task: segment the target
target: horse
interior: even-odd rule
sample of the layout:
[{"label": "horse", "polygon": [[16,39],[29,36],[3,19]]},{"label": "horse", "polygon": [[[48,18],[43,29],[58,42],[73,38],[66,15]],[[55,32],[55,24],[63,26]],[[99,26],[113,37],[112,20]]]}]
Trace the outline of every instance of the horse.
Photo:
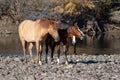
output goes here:
[{"label": "horse", "polygon": [[72,43],[75,44],[76,42],[75,37],[82,39],[83,39],[84,35],[85,36],[83,32],[81,31],[77,25],[77,23],[74,24],[70,26],[70,25],[67,27],[63,28],[63,26],[59,26],[58,32],[60,37],[60,41],[56,42],[54,40],[50,35],[48,35],[45,42],[46,44],[46,64],[48,62],[47,59],[48,51],[48,47],[50,47],[51,51],[51,57],[52,59],[50,60],[53,60],[53,55],[55,47],[57,46],[57,52],[58,56],[56,57],[58,57],[57,61],[59,65],[60,51],[60,43],[63,43],[63,46],[64,50],[63,51],[65,55],[66,60],[66,64],[68,64],[67,54],[69,47],[69,40],[72,39]]},{"label": "horse", "polygon": [[55,42],[59,41],[60,37],[59,39],[58,28],[58,23],[54,21],[52,21],[45,19],[39,19],[35,21],[29,20],[25,20],[21,22],[18,28],[19,38],[20,36],[20,42],[21,40],[24,56],[25,61],[26,59],[26,51],[27,43],[29,43],[28,49],[30,54],[31,60],[34,61],[32,54],[32,52],[33,44],[35,43],[37,55],[37,64],[38,62],[41,66],[42,64],[41,60],[42,58],[42,54],[43,42],[44,42],[46,37],[48,33],[52,36],[53,39],[54,37]]}]

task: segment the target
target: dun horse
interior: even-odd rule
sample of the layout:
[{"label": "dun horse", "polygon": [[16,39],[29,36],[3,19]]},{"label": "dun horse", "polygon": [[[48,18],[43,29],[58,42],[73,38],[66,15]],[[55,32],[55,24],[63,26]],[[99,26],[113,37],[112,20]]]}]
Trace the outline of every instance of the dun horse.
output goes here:
[{"label": "dun horse", "polygon": [[20,39],[22,44],[24,55],[25,61],[26,59],[26,51],[27,43],[29,43],[29,47],[28,48],[32,61],[33,61],[32,51],[33,43],[37,44],[36,45],[37,57],[37,63],[38,61],[41,66],[42,64],[41,60],[42,58],[42,52],[43,42],[44,42],[46,37],[48,33],[52,36],[53,39],[54,37],[55,42],[59,41],[58,28],[58,24],[54,21],[50,21],[46,19],[41,19],[34,21],[28,20],[24,20],[19,26],[19,31],[18,29]]},{"label": "dun horse", "polygon": [[60,53],[60,45],[61,41],[63,44],[64,52],[66,60],[66,64],[68,64],[67,55],[67,54],[69,47],[69,40],[72,39],[72,43],[75,44],[76,42],[75,37],[82,39],[84,35],[84,34],[78,27],[76,23],[74,24],[73,25],[68,27],[65,29],[60,29],[64,26],[59,26],[59,30],[58,31],[60,37],[60,41],[58,42],[54,42],[54,40],[49,34],[46,40],[46,62],[47,62],[48,48],[49,46],[51,50],[51,57],[53,60],[53,55],[55,47],[56,46],[57,46],[57,50],[58,56],[57,62],[59,63]]}]

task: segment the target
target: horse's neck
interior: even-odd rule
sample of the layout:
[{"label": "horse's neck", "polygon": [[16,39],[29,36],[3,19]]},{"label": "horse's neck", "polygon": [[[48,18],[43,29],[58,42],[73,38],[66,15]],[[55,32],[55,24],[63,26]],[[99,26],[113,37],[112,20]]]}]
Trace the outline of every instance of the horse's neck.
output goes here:
[{"label": "horse's neck", "polygon": [[67,27],[67,32],[68,34],[72,34],[72,30],[70,26],[68,29]]},{"label": "horse's neck", "polygon": [[67,29],[59,29],[58,31],[61,36],[63,36],[67,34]]},{"label": "horse's neck", "polygon": [[72,28],[70,26],[67,30],[68,36],[68,38],[72,38],[74,35],[72,31]]},{"label": "horse's neck", "polygon": [[47,29],[43,29],[42,27],[40,28],[41,30],[39,33],[39,34],[41,37],[42,38],[46,38],[47,34],[49,33]]}]

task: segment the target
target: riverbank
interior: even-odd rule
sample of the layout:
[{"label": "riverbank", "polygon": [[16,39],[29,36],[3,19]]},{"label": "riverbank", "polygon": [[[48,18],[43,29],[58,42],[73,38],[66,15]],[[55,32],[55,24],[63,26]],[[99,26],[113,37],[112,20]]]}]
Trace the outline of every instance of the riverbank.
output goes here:
[{"label": "riverbank", "polygon": [[[53,64],[49,62],[47,65],[43,59],[43,65],[41,66],[35,63],[30,62],[30,58],[28,56],[27,58],[27,62],[26,64],[23,58],[24,57],[16,56],[11,56],[3,57],[5,56],[0,56],[0,80],[119,80],[120,78],[120,56],[119,54],[111,55],[88,55],[82,54],[84,55],[74,55],[72,56],[72,60],[69,65],[65,65],[64,63],[65,61],[64,56],[61,56],[61,60],[60,64],[56,64],[56,57]],[[49,60],[47,61],[50,61],[50,57]],[[70,57],[69,55],[68,58]]]}]

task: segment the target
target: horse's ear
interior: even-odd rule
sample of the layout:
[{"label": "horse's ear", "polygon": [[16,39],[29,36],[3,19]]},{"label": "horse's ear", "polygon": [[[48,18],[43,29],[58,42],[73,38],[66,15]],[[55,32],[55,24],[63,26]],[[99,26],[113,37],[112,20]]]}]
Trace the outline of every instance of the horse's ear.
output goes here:
[{"label": "horse's ear", "polygon": [[50,21],[51,26],[53,24],[55,23],[52,21]]},{"label": "horse's ear", "polygon": [[75,22],[74,25],[77,26],[77,22]]},{"label": "horse's ear", "polygon": [[55,23],[56,22],[50,21],[50,25],[52,25],[52,27]]},{"label": "horse's ear", "polygon": [[55,20],[55,23],[59,24],[60,22],[60,20]]},{"label": "horse's ear", "polygon": [[54,21],[58,24],[60,22],[58,21]]},{"label": "horse's ear", "polygon": [[76,25],[77,25],[77,22],[73,23]]}]

